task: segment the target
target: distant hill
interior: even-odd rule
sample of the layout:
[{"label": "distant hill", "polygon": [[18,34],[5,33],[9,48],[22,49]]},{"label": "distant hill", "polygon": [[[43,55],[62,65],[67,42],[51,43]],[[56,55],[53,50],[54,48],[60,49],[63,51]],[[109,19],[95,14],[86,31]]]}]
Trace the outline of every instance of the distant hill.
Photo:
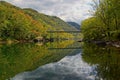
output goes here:
[{"label": "distant hill", "polygon": [[74,22],[67,22],[68,24],[74,27],[79,30],[80,30],[80,25],[78,23]]}]

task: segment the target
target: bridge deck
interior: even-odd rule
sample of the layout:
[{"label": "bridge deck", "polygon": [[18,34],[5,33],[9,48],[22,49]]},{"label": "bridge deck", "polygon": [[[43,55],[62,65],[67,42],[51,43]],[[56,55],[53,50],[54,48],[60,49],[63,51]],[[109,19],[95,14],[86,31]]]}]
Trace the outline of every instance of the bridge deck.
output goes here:
[{"label": "bridge deck", "polygon": [[80,33],[82,31],[46,31],[49,33]]}]

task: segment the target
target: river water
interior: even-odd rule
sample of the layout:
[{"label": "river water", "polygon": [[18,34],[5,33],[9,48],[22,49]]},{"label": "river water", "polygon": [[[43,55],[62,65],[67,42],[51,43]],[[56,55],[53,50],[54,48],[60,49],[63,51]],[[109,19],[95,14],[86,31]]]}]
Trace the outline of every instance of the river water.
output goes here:
[{"label": "river water", "polygon": [[23,43],[17,44],[5,44],[0,46],[0,80],[46,80],[120,80],[120,49],[108,46],[98,46],[93,44],[77,43],[79,42],[69,41],[63,41],[61,42],[45,43],[29,44],[31,43],[21,44]]}]

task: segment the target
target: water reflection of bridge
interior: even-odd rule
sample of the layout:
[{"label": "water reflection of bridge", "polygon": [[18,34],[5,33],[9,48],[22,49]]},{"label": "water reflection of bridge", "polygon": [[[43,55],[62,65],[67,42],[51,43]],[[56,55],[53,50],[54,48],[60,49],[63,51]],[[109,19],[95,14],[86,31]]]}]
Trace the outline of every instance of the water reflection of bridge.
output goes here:
[{"label": "water reflection of bridge", "polygon": [[[76,38],[76,41],[78,39],[79,41],[79,38],[76,37],[80,36],[81,32],[82,31],[48,31],[46,32],[51,34],[50,38],[51,37],[55,34],[55,36],[56,34],[58,39],[60,34],[61,35],[67,33],[73,34]],[[69,36],[68,34],[67,38],[71,37]]]},{"label": "water reflection of bridge", "polygon": [[69,47],[67,48],[47,48],[52,50],[53,49],[53,50],[56,49],[81,49],[81,47]]}]

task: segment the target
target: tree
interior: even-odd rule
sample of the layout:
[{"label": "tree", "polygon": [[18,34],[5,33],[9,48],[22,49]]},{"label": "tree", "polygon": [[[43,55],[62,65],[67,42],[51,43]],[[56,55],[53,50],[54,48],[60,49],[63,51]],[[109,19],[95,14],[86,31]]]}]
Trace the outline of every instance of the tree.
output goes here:
[{"label": "tree", "polygon": [[[83,28],[83,33],[86,37],[84,38],[93,39],[108,40],[120,40],[120,26],[119,28],[120,22],[120,8],[119,10],[120,6],[120,0],[119,2],[116,0],[93,0],[94,4],[93,6],[93,10],[96,10],[92,12],[94,12],[93,19],[94,17],[94,21],[92,18],[86,19],[88,20],[83,21],[82,26],[83,26],[82,30]],[[92,31],[94,26],[95,27],[97,28],[94,28],[94,31]],[[96,31],[100,32],[98,33],[94,32]],[[86,35],[90,35],[88,36],[86,36]],[[88,27],[83,27],[86,26]],[[96,36],[97,34],[97,38]],[[88,33],[89,31],[89,34]],[[87,34],[84,34],[85,33]]]}]

